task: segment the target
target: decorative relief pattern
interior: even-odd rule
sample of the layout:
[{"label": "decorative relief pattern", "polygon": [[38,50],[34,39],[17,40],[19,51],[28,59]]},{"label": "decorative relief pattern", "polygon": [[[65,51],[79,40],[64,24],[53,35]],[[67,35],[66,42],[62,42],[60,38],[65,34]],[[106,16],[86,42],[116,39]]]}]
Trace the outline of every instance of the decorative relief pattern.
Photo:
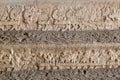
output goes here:
[{"label": "decorative relief pattern", "polygon": [[0,70],[3,71],[14,71],[28,69],[26,70],[33,69],[60,69],[77,68],[103,68],[105,67],[110,68],[114,67],[115,68],[120,66],[120,47],[96,47],[98,46],[92,47],[73,47],[69,46],[69,47],[60,46],[56,47],[56,46],[51,47],[45,46],[44,47],[35,45],[36,46],[29,45],[28,47],[27,45],[25,46],[21,45],[17,46],[11,46],[7,45],[9,46],[4,46],[0,47]]},{"label": "decorative relief pattern", "polygon": [[96,1],[98,2],[90,2],[74,4],[70,5],[66,4],[58,4],[60,5],[54,4],[55,5],[48,3],[44,4],[32,5],[1,5],[0,10],[0,28],[3,30],[14,30],[12,29],[18,30],[22,29],[23,30],[29,30],[33,29],[36,30],[40,30],[44,31],[49,30],[63,31],[68,30],[76,30],[74,31],[81,30],[88,30],[107,29],[119,29],[120,21],[120,16],[119,2],[102,2]]}]

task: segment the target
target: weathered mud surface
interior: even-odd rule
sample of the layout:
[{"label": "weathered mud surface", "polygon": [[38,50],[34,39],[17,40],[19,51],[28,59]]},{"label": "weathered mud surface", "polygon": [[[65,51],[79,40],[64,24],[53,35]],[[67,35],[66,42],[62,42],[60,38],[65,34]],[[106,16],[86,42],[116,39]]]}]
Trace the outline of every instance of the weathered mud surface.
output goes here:
[{"label": "weathered mud surface", "polygon": [[14,31],[0,31],[0,44],[34,44],[32,43],[37,44],[37,43],[50,44],[73,44],[88,43],[92,43],[96,42],[101,43],[120,43],[120,30],[96,30],[80,31],[66,31],[62,32],[58,31],[35,31],[37,30],[29,31],[18,31],[12,30]]},{"label": "weathered mud surface", "polygon": [[0,73],[0,80],[120,80],[120,68],[114,69],[109,69],[105,68],[107,69],[84,69],[80,70],[82,69],[77,70],[79,69],[71,70],[73,69],[69,70],[70,69],[62,70],[49,70],[35,71],[31,71],[33,70],[29,71],[26,70],[14,72],[4,72]]},{"label": "weathered mud surface", "polygon": [[[109,44],[114,43],[120,43],[120,4],[119,0],[113,1],[115,0],[105,0],[107,1],[102,0],[98,1],[99,0],[68,0],[64,1],[58,0],[51,0],[53,1],[47,0],[1,0],[0,3],[0,61],[0,80],[120,80],[120,46],[113,45],[111,46],[105,46],[104,42]],[[89,44],[90,42],[93,46],[80,46],[82,45]],[[93,48],[94,43],[96,44],[100,43],[102,46],[95,45]],[[61,43],[63,45],[57,45]],[[80,44],[78,47],[76,44]],[[54,46],[50,45],[53,44]]]}]

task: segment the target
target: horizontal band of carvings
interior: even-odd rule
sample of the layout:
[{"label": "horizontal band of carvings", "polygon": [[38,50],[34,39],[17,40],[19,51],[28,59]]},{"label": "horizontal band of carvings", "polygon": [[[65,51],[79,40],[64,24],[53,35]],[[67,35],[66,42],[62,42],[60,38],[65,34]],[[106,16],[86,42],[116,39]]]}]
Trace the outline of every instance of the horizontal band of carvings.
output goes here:
[{"label": "horizontal band of carvings", "polygon": [[13,21],[9,22],[8,21],[4,22],[5,21],[1,22],[0,21],[0,26],[5,25],[7,26],[12,25],[18,25],[18,22]]},{"label": "horizontal band of carvings", "polygon": [[120,43],[120,30],[96,30],[80,31],[66,31],[62,32],[58,31],[39,31],[35,30],[27,31],[18,31],[12,30],[14,31],[0,31],[0,44],[42,44],[40,43],[45,44],[75,44],[90,43]]},{"label": "horizontal band of carvings", "polygon": [[32,30],[32,29],[36,30],[40,30],[44,31],[49,30],[56,30],[58,31],[63,30],[61,31],[68,30],[85,30],[110,29],[119,29],[120,27],[120,11],[119,7],[120,3],[118,0],[118,2],[112,1],[114,2],[108,1],[92,1],[90,0],[83,3],[81,1],[77,3],[71,4],[65,4],[51,3],[43,2],[45,3],[40,2],[38,3],[34,3],[30,5],[20,4],[0,4],[0,28],[3,30],[14,30],[12,29],[18,30],[22,29],[23,30]]},{"label": "horizontal band of carvings", "polygon": [[93,46],[84,47],[79,45],[80,46],[72,45],[67,46],[57,45],[44,45],[40,44],[38,45],[1,45],[0,48],[0,71],[7,71],[11,70],[14,71],[28,69],[38,69],[36,70],[45,69],[60,69],[81,68],[101,68],[116,68],[120,66],[120,46],[113,46],[115,45],[101,47],[92,44]]}]

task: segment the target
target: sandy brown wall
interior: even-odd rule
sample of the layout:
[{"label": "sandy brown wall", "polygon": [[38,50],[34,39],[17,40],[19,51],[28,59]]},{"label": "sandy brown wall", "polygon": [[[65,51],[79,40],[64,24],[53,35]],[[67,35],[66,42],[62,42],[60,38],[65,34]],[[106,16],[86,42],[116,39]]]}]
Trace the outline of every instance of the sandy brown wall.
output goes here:
[{"label": "sandy brown wall", "polygon": [[120,0],[0,0],[0,80],[120,80],[120,29]]},{"label": "sandy brown wall", "polygon": [[120,3],[119,1],[109,0],[105,1],[89,0],[85,0],[87,1],[80,0],[60,1],[54,0],[56,1],[44,0],[46,1],[41,0],[35,1],[37,0],[19,0],[21,1],[16,0],[16,1],[9,0],[7,1],[1,1],[0,8],[1,13],[0,14],[0,28],[3,30],[14,30],[12,29],[18,30],[22,29],[23,30],[37,30],[48,31],[54,30],[58,31],[73,30],[77,31],[82,30],[98,30],[109,29],[107,30],[115,29],[119,29],[120,19],[120,11],[119,7]]}]

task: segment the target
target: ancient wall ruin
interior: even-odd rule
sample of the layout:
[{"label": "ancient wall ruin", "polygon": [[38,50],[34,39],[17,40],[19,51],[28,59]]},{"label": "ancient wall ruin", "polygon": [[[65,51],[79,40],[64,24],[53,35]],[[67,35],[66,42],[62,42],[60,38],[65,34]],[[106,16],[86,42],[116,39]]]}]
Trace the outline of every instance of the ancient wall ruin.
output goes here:
[{"label": "ancient wall ruin", "polygon": [[[40,80],[95,80],[120,80],[120,22],[120,1],[118,0],[78,0],[47,0],[1,0],[0,3],[0,80]],[[84,75],[81,78],[79,74]],[[60,76],[57,78],[54,76]]]}]

